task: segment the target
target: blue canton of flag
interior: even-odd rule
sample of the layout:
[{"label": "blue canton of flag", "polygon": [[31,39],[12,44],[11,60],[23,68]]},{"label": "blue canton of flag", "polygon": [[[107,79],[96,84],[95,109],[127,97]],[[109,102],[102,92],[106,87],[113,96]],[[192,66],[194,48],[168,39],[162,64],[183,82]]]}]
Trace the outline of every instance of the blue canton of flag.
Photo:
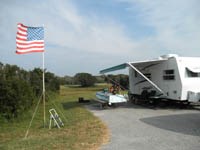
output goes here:
[{"label": "blue canton of flag", "polygon": [[27,30],[27,39],[28,41],[39,40],[44,40],[44,28],[42,27],[28,27]]}]

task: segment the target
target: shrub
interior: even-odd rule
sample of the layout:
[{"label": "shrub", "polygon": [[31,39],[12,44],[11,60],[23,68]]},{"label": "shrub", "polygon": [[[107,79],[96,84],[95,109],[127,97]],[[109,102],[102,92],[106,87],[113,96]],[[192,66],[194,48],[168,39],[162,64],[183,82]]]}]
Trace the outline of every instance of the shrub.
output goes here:
[{"label": "shrub", "polygon": [[22,80],[16,79],[12,79],[8,80],[1,80],[0,83],[0,112],[4,118],[9,119],[16,117],[20,114],[25,110],[31,107],[33,103],[34,97],[32,89],[28,83]]},{"label": "shrub", "polygon": [[[27,71],[22,69],[15,65],[4,64],[0,63],[0,115],[5,118],[8,119],[14,118],[16,117],[27,109],[28,109],[32,106],[34,99],[36,96],[40,96],[42,93],[42,78],[43,70],[39,68],[35,68],[35,69],[31,71]],[[59,90],[60,86],[60,82],[58,77],[53,74],[53,73],[48,72],[44,75],[46,75],[45,80],[46,91],[51,91],[55,92]]]}]

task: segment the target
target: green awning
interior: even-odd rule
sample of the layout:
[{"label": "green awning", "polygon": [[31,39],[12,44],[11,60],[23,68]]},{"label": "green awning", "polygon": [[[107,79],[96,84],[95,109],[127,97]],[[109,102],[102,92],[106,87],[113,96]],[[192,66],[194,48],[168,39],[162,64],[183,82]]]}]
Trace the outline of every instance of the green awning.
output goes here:
[{"label": "green awning", "polygon": [[105,73],[114,71],[119,70],[125,69],[128,65],[127,63],[124,63],[110,68],[105,69],[100,71],[100,74],[104,74]]}]

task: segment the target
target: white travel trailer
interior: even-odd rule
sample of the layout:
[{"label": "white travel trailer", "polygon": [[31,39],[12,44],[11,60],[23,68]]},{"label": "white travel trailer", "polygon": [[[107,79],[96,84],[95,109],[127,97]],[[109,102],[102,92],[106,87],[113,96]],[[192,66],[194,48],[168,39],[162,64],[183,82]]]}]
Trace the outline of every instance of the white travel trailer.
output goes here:
[{"label": "white travel trailer", "polygon": [[124,69],[129,66],[129,95],[132,99],[135,98],[142,98],[149,99],[147,98],[164,99],[168,99],[181,101],[185,102],[196,102],[200,101],[200,57],[180,57],[175,54],[170,54],[159,57],[158,59],[134,62],[129,62],[100,71],[101,74],[105,74],[105,73],[117,70]]}]

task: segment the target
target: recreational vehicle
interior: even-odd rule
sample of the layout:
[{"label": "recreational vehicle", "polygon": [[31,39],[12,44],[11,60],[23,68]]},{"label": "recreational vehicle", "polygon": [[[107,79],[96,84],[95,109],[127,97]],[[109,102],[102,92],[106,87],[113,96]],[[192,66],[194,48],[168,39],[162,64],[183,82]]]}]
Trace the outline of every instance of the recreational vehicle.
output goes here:
[{"label": "recreational vehicle", "polygon": [[127,67],[129,68],[129,97],[132,99],[136,98],[155,99],[165,99],[176,100],[184,102],[196,102],[200,101],[200,57],[180,57],[175,54],[170,54],[164,55],[156,59],[149,60],[143,61],[129,62],[106,69],[99,72],[104,75],[105,73],[117,70],[124,69]]}]

